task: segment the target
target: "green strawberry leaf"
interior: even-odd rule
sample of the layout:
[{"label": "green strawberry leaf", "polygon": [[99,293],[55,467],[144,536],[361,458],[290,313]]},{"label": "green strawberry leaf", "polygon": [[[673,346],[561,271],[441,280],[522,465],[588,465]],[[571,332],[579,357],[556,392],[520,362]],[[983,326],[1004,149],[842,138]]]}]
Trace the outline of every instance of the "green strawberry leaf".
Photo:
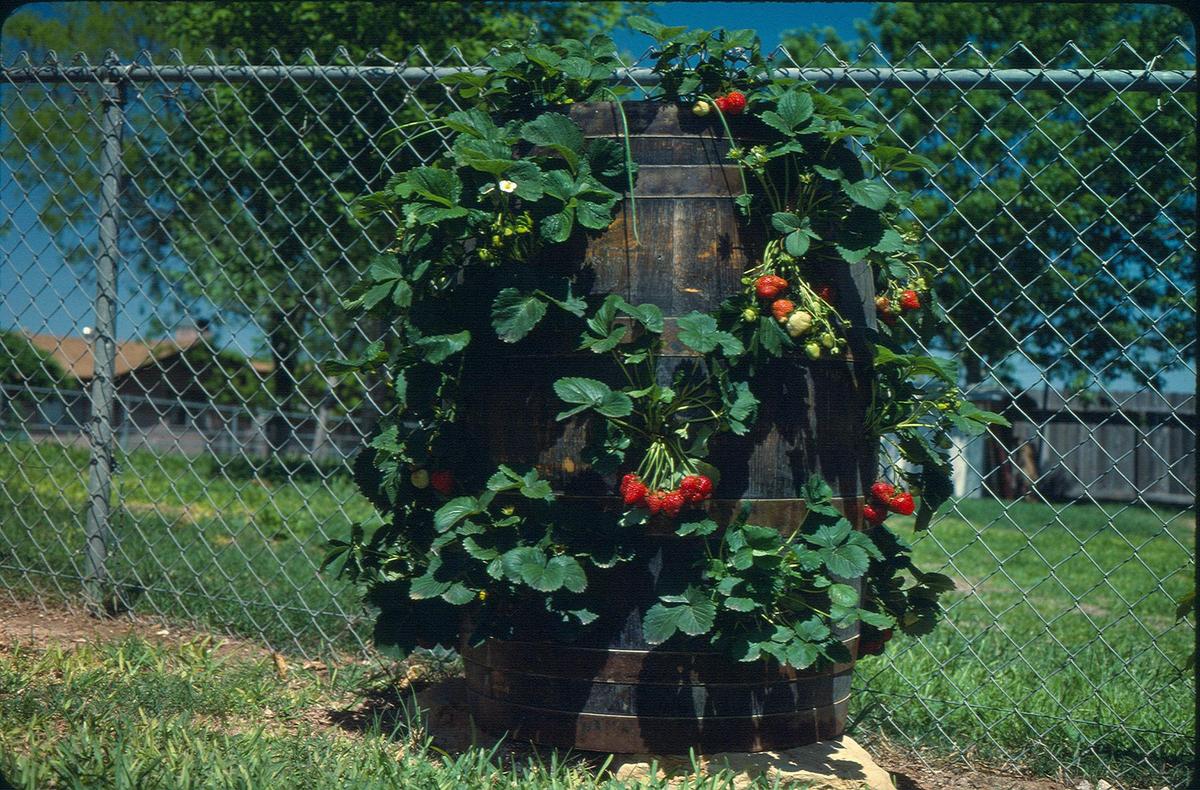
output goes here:
[{"label": "green strawberry leaf", "polygon": [[741,341],[729,333],[719,329],[716,320],[713,316],[695,311],[677,319],[678,335],[679,341],[689,348],[703,354],[709,353],[719,347],[726,356],[736,356],[745,351]]},{"label": "green strawberry leaf", "polygon": [[706,536],[712,534],[718,529],[718,525],[710,519],[704,519],[700,521],[684,523],[677,528],[676,533],[681,536],[695,535],[702,536]]},{"label": "green strawberry leaf", "polygon": [[803,536],[809,543],[824,548],[831,548],[843,544],[852,530],[850,522],[843,518],[839,518],[836,522],[823,524],[811,534]]},{"label": "green strawberry leaf", "polygon": [[757,339],[762,348],[770,354],[777,357],[782,355],[783,347],[791,345],[791,341],[776,320],[771,315],[762,315],[759,320],[758,330],[756,334]]},{"label": "green strawberry leaf", "polygon": [[879,252],[886,253],[891,253],[900,252],[906,250],[909,246],[903,239],[898,232],[888,227],[883,233],[879,242],[874,245],[873,249]]},{"label": "green strawberry leaf", "polygon": [[555,497],[551,485],[548,481],[540,479],[536,469],[532,469],[521,478],[520,490],[520,494],[525,497],[531,499],[538,499],[548,501],[553,501]]},{"label": "green strawberry leaf", "polygon": [[505,342],[514,343],[525,337],[543,318],[547,309],[547,303],[536,295],[522,293],[516,289],[511,287],[500,290],[492,304],[492,322],[498,336]]},{"label": "green strawberry leaf", "polygon": [[476,591],[468,588],[460,582],[454,582],[440,597],[444,600],[454,605],[463,605],[470,602],[476,598]]},{"label": "green strawberry leaf", "polygon": [[467,329],[457,333],[424,337],[417,340],[414,345],[422,351],[426,361],[432,364],[438,364],[454,354],[462,351],[470,343],[470,333]]},{"label": "green strawberry leaf", "polygon": [[521,136],[532,144],[553,150],[565,159],[573,172],[578,167],[580,152],[585,144],[582,130],[566,116],[558,113],[544,113],[535,119],[524,124],[520,130]]},{"label": "green strawberry leaf", "polygon": [[487,489],[496,492],[511,490],[518,487],[522,484],[522,477],[508,466],[501,464],[498,469],[488,480],[486,484]]},{"label": "green strawberry leaf", "polygon": [[442,121],[444,125],[459,133],[478,138],[487,139],[501,139],[500,130],[489,115],[478,109],[469,109],[456,111],[448,114]]},{"label": "green strawberry leaf", "polygon": [[690,585],[682,596],[665,596],[645,613],[643,620],[643,635],[649,644],[660,644],[678,632],[694,636],[708,632],[714,624],[716,613],[716,606],[710,598],[697,588]]},{"label": "green strawberry leaf", "polygon": [[527,161],[517,161],[511,163],[509,168],[502,173],[506,178],[516,183],[517,187],[513,194],[522,199],[528,201],[535,202],[541,199],[544,193],[542,181],[542,171],[535,163]]},{"label": "green strawberry leaf", "polygon": [[833,584],[828,588],[827,592],[832,602],[840,606],[847,607],[856,606],[859,602],[859,592],[850,586],[843,584]]},{"label": "green strawberry leaf", "polygon": [[420,600],[439,597],[451,586],[452,582],[437,580],[429,571],[427,573],[412,580],[410,587],[410,597],[415,600]]},{"label": "green strawberry leaf", "polygon": [[586,575],[582,567],[575,558],[564,555],[559,555],[551,558],[547,563],[547,572],[560,574],[562,581],[561,586],[574,593],[581,593],[585,591],[587,584]]},{"label": "green strawberry leaf", "polygon": [[777,212],[772,214],[771,221],[773,227],[781,233],[788,233],[795,230],[799,230],[802,226],[801,218],[792,212]]},{"label": "green strawberry leaf", "polygon": [[858,609],[857,614],[860,620],[868,625],[881,629],[892,628],[895,624],[895,619],[891,616],[886,614],[863,609]]},{"label": "green strawberry leaf", "polygon": [[455,173],[434,167],[417,167],[407,172],[404,177],[396,186],[397,193],[404,199],[417,195],[447,208],[457,208],[462,192],[462,182]]},{"label": "green strawberry leaf", "polygon": [[886,204],[892,192],[882,183],[866,179],[851,183],[843,180],[842,186],[845,193],[853,202],[868,209],[881,210]]},{"label": "green strawberry leaf", "polygon": [[579,404],[574,408],[561,412],[556,416],[556,420],[562,420],[591,408],[606,417],[624,417],[632,413],[633,405],[631,398],[626,393],[614,391],[606,384],[597,380],[583,377],[563,377],[554,382],[554,389],[559,398],[568,404]]},{"label": "green strawberry leaf", "polygon": [[460,496],[450,500],[440,507],[434,514],[434,525],[438,532],[444,532],[448,530],[465,517],[481,512],[480,502],[475,498],[470,496]]},{"label": "green strawberry leaf", "polygon": [[797,623],[794,627],[794,632],[798,638],[811,642],[818,642],[827,638],[831,633],[828,627],[819,616],[813,616],[807,620]]},{"label": "green strawberry leaf", "polygon": [[651,304],[631,305],[618,295],[613,295],[617,298],[614,302],[615,308],[624,314],[633,318],[643,325],[647,330],[656,333],[660,333],[664,330],[663,318],[661,310],[657,305]]},{"label": "green strawberry leaf", "polygon": [[798,258],[804,256],[807,252],[810,246],[810,237],[802,231],[797,230],[790,233],[784,238],[784,243],[785,249],[789,255]]},{"label": "green strawberry leaf", "polygon": [[826,549],[821,552],[826,566],[833,575],[848,579],[857,578],[865,574],[869,566],[869,558],[866,551],[862,547],[848,543]]},{"label": "green strawberry leaf", "polygon": [[543,239],[556,244],[564,242],[569,238],[574,227],[575,211],[574,207],[568,207],[558,213],[543,218],[539,225],[539,232]]},{"label": "green strawberry leaf", "polygon": [[777,106],[778,113],[792,129],[796,129],[809,120],[813,114],[814,105],[812,97],[808,93],[792,90],[782,95],[778,101]]},{"label": "green strawberry leaf", "polygon": [[743,612],[748,612],[760,607],[753,599],[735,596],[726,598],[724,603],[727,608],[734,611]]},{"label": "green strawberry leaf", "polygon": [[[626,168],[626,160],[624,148],[617,141],[604,138],[595,138],[590,141],[587,152],[587,157],[591,172],[602,178],[613,178],[625,176]],[[632,163],[632,168],[636,173],[636,163]]]},{"label": "green strawberry leaf", "polygon": [[816,660],[819,654],[818,648],[811,643],[797,640],[788,643],[784,651],[782,661],[795,669],[804,669],[812,665]]}]

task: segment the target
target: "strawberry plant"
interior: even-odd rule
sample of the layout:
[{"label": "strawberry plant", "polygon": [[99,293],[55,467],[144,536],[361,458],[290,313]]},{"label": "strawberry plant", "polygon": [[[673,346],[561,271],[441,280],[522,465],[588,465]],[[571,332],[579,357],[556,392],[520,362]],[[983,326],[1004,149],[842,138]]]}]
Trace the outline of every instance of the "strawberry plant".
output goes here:
[{"label": "strawberry plant", "polygon": [[[730,138],[729,160],[741,167],[745,188],[735,200],[746,223],[759,223],[767,237],[762,258],[744,271],[740,289],[710,314],[696,311],[675,318],[673,365],[663,366],[665,321],[659,307],[591,293],[545,252],[607,229],[638,175],[628,140],[588,139],[561,106],[580,101],[616,100],[628,92],[608,79],[617,61],[611,40],[505,43],[486,61],[492,70],[450,78],[467,107],[436,119],[428,131],[446,137],[446,151],[359,200],[355,210],[364,221],[383,213],[397,222],[395,244],[375,262],[345,306],[374,316],[385,335],[341,367],[380,376],[393,402],[355,466],[356,478],[380,515],[331,545],[326,564],[340,561],[340,574],[366,586],[368,602],[378,608],[376,645],[402,654],[420,645],[458,645],[461,607],[470,607],[473,639],[513,635],[531,607],[565,640],[597,619],[590,587],[607,570],[638,555],[640,534],[652,527],[704,542],[692,580],[647,609],[642,630],[651,643],[704,635],[742,661],[768,656],[795,667],[849,659],[838,630],[859,625],[871,653],[881,649],[894,629],[917,635],[933,626],[950,579],[915,568],[906,543],[885,523],[889,514],[912,515],[923,529],[949,497],[949,431],[977,433],[1001,419],[962,400],[952,362],[908,350],[944,317],[928,284],[938,272],[918,255],[917,238],[901,219],[908,198],[887,188],[880,174],[929,167],[929,161],[878,141],[879,129],[828,97],[774,73],[750,31],[688,31],[638,19],[633,26],[655,38],[656,101],[669,102]],[[885,443],[906,464],[887,469],[864,506],[865,526],[859,531],[833,506],[831,488],[813,474],[795,494],[808,504],[805,519],[787,529],[750,523],[746,507],[722,526],[706,514],[721,484],[721,471],[706,460],[714,437],[748,435],[758,418],[760,375],[773,360],[837,360],[852,347],[829,270],[852,265],[872,266],[882,324],[872,336],[875,372],[863,446]],[[552,382],[560,422],[586,425],[589,441],[581,464],[611,482],[613,508],[588,510],[562,500],[538,469],[496,464],[459,421],[464,372],[489,363],[489,351],[526,342],[542,326],[578,336],[577,352],[599,361],[596,376],[565,375]],[[748,115],[765,136],[748,148],[734,136],[728,118]]]}]

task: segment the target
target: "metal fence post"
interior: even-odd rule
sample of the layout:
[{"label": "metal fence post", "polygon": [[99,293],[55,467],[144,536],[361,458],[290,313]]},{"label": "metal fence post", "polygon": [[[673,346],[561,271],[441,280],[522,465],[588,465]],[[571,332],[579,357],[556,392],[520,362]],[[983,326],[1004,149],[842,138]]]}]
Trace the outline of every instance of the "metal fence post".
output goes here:
[{"label": "metal fence post", "polygon": [[99,246],[96,262],[96,288],[94,304],[94,369],[91,396],[90,445],[91,453],[88,486],[88,507],[85,526],[85,593],[87,604],[93,614],[101,615],[109,610],[110,581],[107,564],[110,531],[111,479],[113,468],[113,418],[116,314],[117,300],[118,222],[123,116],[123,84],[109,79],[102,83],[101,120]]}]

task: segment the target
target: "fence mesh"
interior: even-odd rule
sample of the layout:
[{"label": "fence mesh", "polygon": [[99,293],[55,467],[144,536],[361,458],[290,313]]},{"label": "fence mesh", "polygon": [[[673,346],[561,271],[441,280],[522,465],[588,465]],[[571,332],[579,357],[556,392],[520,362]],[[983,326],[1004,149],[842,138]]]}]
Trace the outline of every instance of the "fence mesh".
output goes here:
[{"label": "fence mesh", "polygon": [[[278,649],[304,653],[366,648],[369,622],[351,591],[318,570],[323,543],[371,514],[346,475],[346,457],[370,429],[376,402],[372,381],[329,379],[318,361],[353,352],[371,331],[340,312],[337,300],[387,244],[392,228],[356,225],[348,203],[397,171],[434,155],[443,141],[426,121],[457,101],[438,75],[466,64],[456,55],[435,63],[417,49],[404,62],[272,63],[35,62],[21,55],[0,69],[0,257],[0,471],[0,587],[18,604],[80,599],[82,589],[103,590],[102,605],[257,637]],[[886,125],[904,147],[930,155],[938,171],[892,183],[917,192],[912,215],[927,234],[930,259],[941,266],[952,331],[932,349],[962,355],[970,397],[1010,416],[1014,429],[956,447],[956,508],[917,543],[917,552],[957,579],[945,627],[858,669],[856,730],[935,759],[1074,777],[1091,772],[1118,784],[1184,781],[1194,728],[1193,687],[1185,668],[1194,626],[1174,619],[1174,601],[1188,589],[1195,557],[1195,57],[1186,41],[1163,50],[1033,53],[1019,44],[990,57],[967,43],[947,61],[918,46],[894,63],[873,48],[847,64],[826,48],[801,59],[781,50],[772,57]]]}]

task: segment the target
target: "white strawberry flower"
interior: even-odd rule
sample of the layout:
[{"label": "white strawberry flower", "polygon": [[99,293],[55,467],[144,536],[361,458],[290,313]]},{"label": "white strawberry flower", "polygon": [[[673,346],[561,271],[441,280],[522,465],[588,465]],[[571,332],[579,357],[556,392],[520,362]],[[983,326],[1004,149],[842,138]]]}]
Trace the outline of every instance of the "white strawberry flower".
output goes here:
[{"label": "white strawberry flower", "polygon": [[499,183],[500,190],[505,193],[512,193],[518,188],[518,184],[509,180],[501,180]]}]

